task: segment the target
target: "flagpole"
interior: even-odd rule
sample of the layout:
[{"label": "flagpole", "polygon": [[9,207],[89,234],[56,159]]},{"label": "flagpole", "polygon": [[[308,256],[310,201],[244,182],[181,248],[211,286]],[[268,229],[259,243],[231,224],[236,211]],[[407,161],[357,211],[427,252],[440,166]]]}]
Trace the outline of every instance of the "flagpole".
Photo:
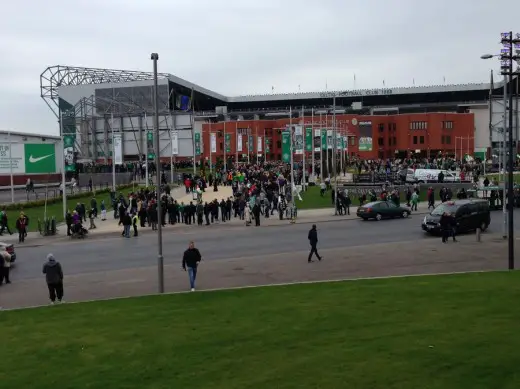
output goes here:
[{"label": "flagpole", "polygon": [[311,162],[312,166],[311,167],[311,173],[314,179],[315,175],[315,151],[314,132],[314,110],[315,109],[311,108],[311,131],[312,139],[311,143],[312,147]]},{"label": "flagpole", "polygon": [[306,148],[305,123],[304,106],[302,105],[301,117],[302,125],[302,134],[303,144],[302,165],[302,185],[303,191],[305,191],[306,175],[306,158],[305,160]]},{"label": "flagpole", "polygon": [[114,131],[113,127],[114,123],[114,116],[112,112],[111,115],[111,128],[112,148],[112,159],[111,157],[112,163],[112,185],[114,193],[116,189],[116,180],[115,159],[115,152],[114,135]]},{"label": "flagpole", "polygon": [[290,164],[291,186],[291,200],[294,205],[294,185],[295,187],[294,178],[294,171],[293,150],[294,152],[293,145],[293,140],[294,134],[293,136],[292,119],[292,105],[290,108],[290,123],[289,127],[290,133]]},{"label": "flagpole", "polygon": [[257,146],[255,154],[256,154],[256,163],[258,166],[259,162],[258,147],[259,142],[258,141],[258,128],[256,124],[255,126],[255,132],[256,142]]},{"label": "flagpole", "polygon": [[224,134],[224,171],[227,172],[227,149],[226,132],[226,122],[224,118],[223,136]]},{"label": "flagpole", "polygon": [[247,145],[248,143],[247,152],[247,158],[248,164],[250,164],[250,160],[251,144],[250,139],[251,141],[251,136],[250,134],[251,130],[248,126],[247,137],[248,135],[248,140]]},{"label": "flagpole", "polygon": [[238,130],[238,123],[236,120],[235,125],[235,135],[236,139],[235,156],[235,163],[237,163],[239,162],[238,157],[238,135],[239,137]]},{"label": "flagpole", "polygon": [[267,151],[266,144],[267,146],[266,137],[266,131],[264,126],[263,137],[263,142],[264,160],[264,164],[266,163],[267,159]]},{"label": "flagpole", "polygon": [[209,147],[210,151],[209,156],[210,156],[209,165],[210,174],[212,174],[212,157],[213,139],[213,135],[211,131],[211,119],[208,124],[209,124],[209,133],[210,143]]},{"label": "flagpole", "polygon": [[169,125],[170,131],[170,141],[171,145],[170,166],[170,172],[171,178],[170,183],[173,184],[174,179],[173,160],[173,135],[173,127],[174,123],[173,118],[171,114],[171,109],[169,112],[170,120],[172,121],[172,125],[170,127]]},{"label": "flagpole", "polygon": [[147,141],[147,146],[145,156],[145,187],[148,187],[149,185],[149,181],[148,176],[149,178],[148,156],[148,149],[149,151],[148,144],[148,131],[149,133],[147,122],[147,116],[146,111],[144,115],[147,134],[146,133]]},{"label": "flagpole", "polygon": [[319,118],[320,126],[320,181],[323,182],[324,182],[324,173],[323,154],[323,147],[324,147],[322,143],[323,138],[322,134],[323,128],[322,130],[323,124],[322,114],[321,111],[319,115],[320,119]]}]

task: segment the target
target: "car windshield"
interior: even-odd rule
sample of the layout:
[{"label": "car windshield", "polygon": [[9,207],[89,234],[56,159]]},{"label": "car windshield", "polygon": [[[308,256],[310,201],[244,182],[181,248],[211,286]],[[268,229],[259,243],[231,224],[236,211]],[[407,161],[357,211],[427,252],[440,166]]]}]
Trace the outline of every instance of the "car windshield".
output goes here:
[{"label": "car windshield", "polygon": [[459,207],[458,205],[452,204],[441,204],[435,208],[432,212],[431,215],[436,216],[440,216],[446,212],[449,213],[455,213]]},{"label": "car windshield", "polygon": [[365,208],[372,208],[378,205],[380,203],[378,202],[370,202],[372,203],[368,203],[362,206]]}]

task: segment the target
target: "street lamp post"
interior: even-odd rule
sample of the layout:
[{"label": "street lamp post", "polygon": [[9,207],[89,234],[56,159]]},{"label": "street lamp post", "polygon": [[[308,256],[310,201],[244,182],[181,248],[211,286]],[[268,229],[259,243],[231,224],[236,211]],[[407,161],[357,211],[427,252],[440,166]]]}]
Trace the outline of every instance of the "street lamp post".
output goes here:
[{"label": "street lamp post", "polygon": [[154,111],[155,143],[156,177],[157,209],[157,213],[159,220],[157,228],[158,232],[158,293],[164,293],[164,261],[162,249],[162,222],[161,218],[163,217],[162,213],[160,183],[161,172],[160,155],[159,123],[158,100],[158,81],[157,62],[159,58],[158,53],[151,53],[151,59],[153,63],[154,91],[153,95]]},{"label": "street lamp post", "polygon": [[[507,192],[508,216],[508,269],[513,270],[515,266],[514,261],[514,209],[513,205],[514,201],[514,179],[513,175],[514,155],[513,140],[514,142],[513,129],[513,76],[520,77],[520,71],[514,71],[513,66],[515,61],[520,61],[520,33],[513,36],[513,32],[501,33],[501,44],[503,46],[499,55],[486,54],[481,56],[482,59],[489,59],[495,57],[499,57],[501,61],[501,72],[505,79],[504,80],[506,91],[508,84],[507,76],[509,76],[509,114],[508,133],[509,137],[508,150],[508,162],[505,168],[510,167],[507,171],[508,177],[507,187],[503,187]],[[506,123],[506,115],[504,115],[504,134]]]}]

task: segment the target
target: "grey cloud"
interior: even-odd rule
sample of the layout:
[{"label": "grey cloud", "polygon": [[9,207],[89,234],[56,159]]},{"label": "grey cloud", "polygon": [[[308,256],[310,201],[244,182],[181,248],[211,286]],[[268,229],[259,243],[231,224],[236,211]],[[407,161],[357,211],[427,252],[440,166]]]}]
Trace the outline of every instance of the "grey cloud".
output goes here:
[{"label": "grey cloud", "polygon": [[[72,2],[63,0],[41,1],[20,0],[1,5],[7,16],[0,25],[0,51],[2,59],[0,66],[0,129],[8,128],[21,131],[57,132],[55,117],[39,97],[39,75],[48,66],[58,64],[126,69],[151,70],[149,52],[160,52],[159,70],[172,73],[224,94],[233,95],[270,92],[272,85],[280,92],[297,91],[300,84],[303,91],[330,89],[354,88],[353,74],[356,74],[356,87],[380,87],[385,79],[386,85],[401,86],[410,85],[415,77],[416,84],[440,84],[445,76],[448,82],[457,83],[487,81],[489,68],[498,69],[497,61],[480,61],[479,56],[485,52],[499,52],[499,32],[516,28],[520,2],[513,0],[494,2],[475,0],[470,2],[439,0],[367,0],[360,2],[337,0],[224,0],[173,1],[169,0],[129,1],[125,0],[79,0]],[[509,7],[507,14],[502,11],[503,7]]]}]

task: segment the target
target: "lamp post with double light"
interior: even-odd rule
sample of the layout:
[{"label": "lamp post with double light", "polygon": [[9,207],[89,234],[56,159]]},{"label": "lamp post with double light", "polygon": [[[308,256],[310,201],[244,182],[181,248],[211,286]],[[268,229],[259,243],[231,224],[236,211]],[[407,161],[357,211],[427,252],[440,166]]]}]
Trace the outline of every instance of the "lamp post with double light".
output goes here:
[{"label": "lamp post with double light", "polygon": [[[501,73],[504,75],[506,88],[509,81],[509,104],[508,143],[506,142],[508,149],[508,162],[505,167],[508,174],[507,186],[503,190],[507,190],[508,230],[508,268],[513,271],[514,267],[514,207],[514,179],[513,175],[514,159],[514,151],[513,144],[514,140],[513,133],[513,78],[520,76],[520,69],[514,70],[514,65],[515,61],[518,63],[520,59],[520,34],[513,35],[513,32],[501,33],[501,40],[502,48],[499,55],[486,54],[481,56],[482,59],[489,59],[495,57],[499,57],[501,61]],[[504,117],[504,124],[506,123],[505,119],[506,115]]]}]

